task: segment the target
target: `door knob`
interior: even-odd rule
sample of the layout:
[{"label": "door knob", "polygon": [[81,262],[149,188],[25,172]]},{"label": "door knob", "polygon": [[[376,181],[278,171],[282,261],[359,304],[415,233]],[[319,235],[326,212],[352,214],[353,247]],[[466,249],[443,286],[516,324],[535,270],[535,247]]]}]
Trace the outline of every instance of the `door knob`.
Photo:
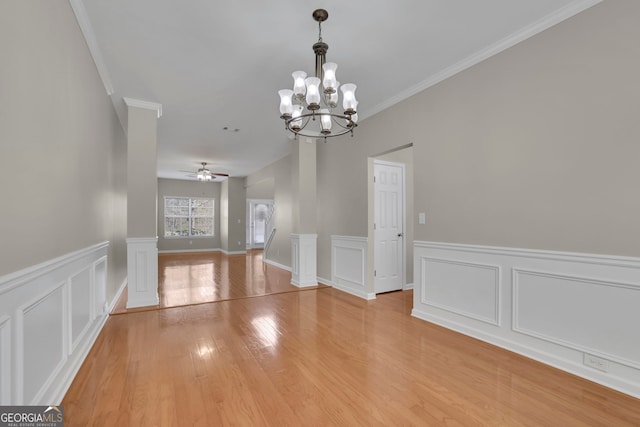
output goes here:
[{"label": "door knob", "polygon": [[398,232],[397,237],[402,237],[403,235],[403,233],[399,233]]}]

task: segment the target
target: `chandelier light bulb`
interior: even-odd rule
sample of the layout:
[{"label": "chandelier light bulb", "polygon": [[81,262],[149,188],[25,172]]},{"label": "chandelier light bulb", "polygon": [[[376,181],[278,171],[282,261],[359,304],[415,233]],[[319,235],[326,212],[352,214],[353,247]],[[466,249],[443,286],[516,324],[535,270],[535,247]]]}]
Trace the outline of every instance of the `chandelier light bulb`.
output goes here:
[{"label": "chandelier light bulb", "polygon": [[329,94],[336,93],[337,89],[336,71],[338,66],[336,63],[328,62],[323,65],[324,76],[323,83],[324,93]]},{"label": "chandelier light bulb", "polygon": [[292,99],[293,91],[289,89],[283,89],[278,92],[280,96],[280,108],[281,118],[290,118],[293,112],[293,108]]},{"label": "chandelier light bulb", "polygon": [[320,96],[319,87],[321,82],[319,78],[315,77],[308,77],[305,79],[306,87],[306,101],[308,105],[308,110],[316,110],[320,108]]},{"label": "chandelier light bulb", "polygon": [[296,99],[300,100],[304,99],[306,92],[305,77],[306,79],[307,75],[304,71],[296,71],[291,74],[294,80],[293,93]]},{"label": "chandelier light bulb", "polygon": [[290,126],[292,130],[297,131],[301,130],[302,122],[302,118],[300,118],[301,115],[303,111],[303,106],[299,104],[295,104],[293,108],[292,118]]},{"label": "chandelier light bulb", "polygon": [[343,107],[345,111],[345,114],[353,114],[356,112],[357,102],[355,97],[355,93],[357,86],[351,83],[341,85],[341,90],[343,94]]},{"label": "chandelier light bulb", "polygon": [[338,105],[339,97],[337,88],[338,89],[340,85],[340,83],[339,82],[336,82],[335,87],[335,91],[332,93],[326,96],[325,100],[329,108],[334,108]]},{"label": "chandelier light bulb", "polygon": [[321,133],[324,135],[331,133],[332,122],[329,110],[327,109],[321,109],[320,112],[321,122],[321,126],[322,128]]}]

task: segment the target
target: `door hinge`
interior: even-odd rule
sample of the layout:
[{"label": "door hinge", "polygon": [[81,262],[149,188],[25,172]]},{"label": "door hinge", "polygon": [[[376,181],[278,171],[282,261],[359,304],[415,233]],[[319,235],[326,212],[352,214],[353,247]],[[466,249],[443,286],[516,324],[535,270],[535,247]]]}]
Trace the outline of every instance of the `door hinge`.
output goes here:
[{"label": "door hinge", "polygon": [[374,277],[377,276],[377,272],[378,271],[374,270]]},{"label": "door hinge", "polygon": [[373,180],[374,184],[376,182],[376,178],[374,175]]},{"label": "door hinge", "polygon": [[376,230],[376,223],[373,224],[373,229]]}]

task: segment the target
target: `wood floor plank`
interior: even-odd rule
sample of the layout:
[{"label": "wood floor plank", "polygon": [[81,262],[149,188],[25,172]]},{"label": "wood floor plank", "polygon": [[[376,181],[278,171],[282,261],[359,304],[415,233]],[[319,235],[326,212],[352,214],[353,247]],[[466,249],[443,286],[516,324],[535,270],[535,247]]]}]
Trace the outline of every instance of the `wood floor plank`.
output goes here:
[{"label": "wood floor plank", "polygon": [[[206,426],[391,426],[491,426],[636,427],[640,425],[640,401],[620,393],[502,349],[412,317],[412,291],[383,294],[369,302],[327,287],[310,290],[238,298],[212,303],[110,316],[63,401],[66,426],[112,425],[125,426],[191,425]],[[247,276],[247,261],[228,262],[225,275],[256,278],[255,270]],[[242,285],[243,290],[220,291],[216,294],[241,296],[245,292],[268,288]],[[229,273],[229,269],[241,269],[244,274]]]}]

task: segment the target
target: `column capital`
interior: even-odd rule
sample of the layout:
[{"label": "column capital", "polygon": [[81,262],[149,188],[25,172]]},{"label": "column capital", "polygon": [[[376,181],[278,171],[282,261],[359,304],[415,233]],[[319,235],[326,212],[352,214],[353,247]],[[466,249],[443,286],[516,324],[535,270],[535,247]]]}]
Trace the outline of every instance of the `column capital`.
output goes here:
[{"label": "column capital", "polygon": [[123,100],[128,107],[135,107],[145,109],[152,110],[157,112],[157,116],[159,119],[162,115],[162,105],[158,103],[123,97]]}]

